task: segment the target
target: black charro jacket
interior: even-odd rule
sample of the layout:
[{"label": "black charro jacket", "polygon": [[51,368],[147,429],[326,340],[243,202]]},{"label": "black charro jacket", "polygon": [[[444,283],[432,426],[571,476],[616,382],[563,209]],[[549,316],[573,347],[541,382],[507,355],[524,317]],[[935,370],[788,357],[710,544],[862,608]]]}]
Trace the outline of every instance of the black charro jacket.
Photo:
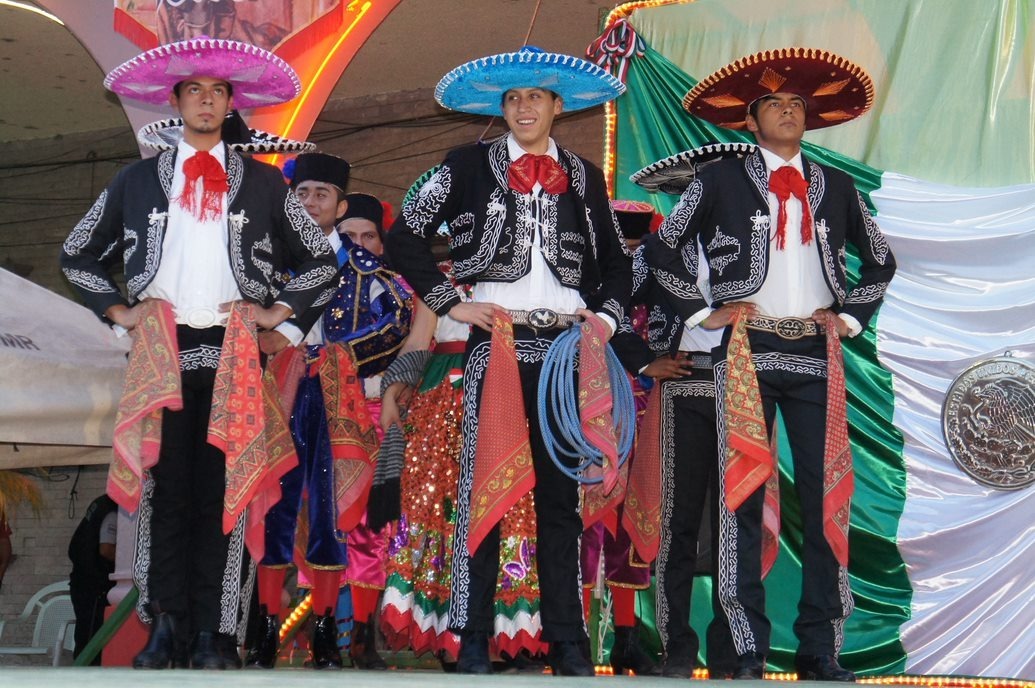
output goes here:
[{"label": "black charro jacket", "polygon": [[[667,290],[680,317],[685,320],[707,306],[696,284],[698,255],[696,243],[699,239],[709,266],[709,277],[714,307],[748,297],[760,290],[769,268],[770,222],[766,165],[759,149],[742,159],[722,160],[706,167],[687,188],[659,230],[645,241],[647,261],[656,280]],[[833,301],[832,310],[854,316],[864,328],[880,304],[897,265],[885,238],[869,213],[850,176],[836,169],[816,163],[801,155],[816,232],[815,245]],[[847,245],[855,246],[860,262],[858,281],[850,287],[847,275]]]},{"label": "black charro jacket", "polygon": [[[534,228],[520,220],[524,214],[517,211],[527,198],[508,189],[507,174],[510,164],[506,135],[485,144],[472,145],[450,151],[443,163],[406,203],[385,240],[392,263],[433,311],[442,315],[461,300],[454,287],[437,268],[429,242],[444,222],[448,225],[450,254],[455,279],[463,284],[487,281],[514,282],[530,270],[530,241]],[[630,260],[608,200],[602,172],[591,163],[558,146],[559,161],[569,177],[569,191],[558,197],[544,220],[555,228],[543,250],[552,271],[563,285],[579,291],[590,310],[609,313],[620,324],[632,290]]]},{"label": "black charro jacket", "polygon": [[[228,254],[233,274],[244,299],[267,307],[280,300],[300,315],[309,307],[325,304],[333,293],[338,264],[325,237],[284,182],[279,170],[226,149]],[[167,224],[176,150],[134,163],[120,171],[69,235],[63,246],[60,261],[64,274],[81,295],[86,305],[100,315],[115,304],[134,304],[158,271]],[[109,268],[122,259],[129,297],[125,297],[112,278]],[[289,268],[294,276],[284,285],[280,272]]]}]

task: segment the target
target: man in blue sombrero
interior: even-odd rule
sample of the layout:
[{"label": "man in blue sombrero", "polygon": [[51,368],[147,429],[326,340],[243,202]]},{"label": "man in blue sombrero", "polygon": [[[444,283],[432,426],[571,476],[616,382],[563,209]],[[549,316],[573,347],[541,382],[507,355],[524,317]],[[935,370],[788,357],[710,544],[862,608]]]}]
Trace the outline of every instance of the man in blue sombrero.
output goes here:
[{"label": "man in blue sombrero", "polygon": [[[446,108],[490,116],[502,116],[511,131],[495,140],[455,149],[407,203],[386,238],[390,259],[432,310],[475,326],[466,347],[463,432],[449,626],[461,635],[458,672],[490,673],[488,639],[492,634],[492,603],[499,567],[499,518],[533,485],[537,520],[537,557],[542,599],[542,639],[550,644],[549,661],[556,675],[593,675],[593,668],[586,656],[579,573],[579,538],[582,531],[578,485],[551,462],[539,428],[546,423],[558,428],[562,421],[549,409],[539,412],[537,386],[545,352],[561,331],[584,317],[611,335],[622,320],[631,289],[631,263],[608,200],[602,173],[596,166],[560,146],[550,137],[554,119],[564,110],[581,110],[620,96],[625,87],[607,72],[584,60],[527,47],[519,51],[478,59],[455,68],[438,83],[435,99]],[[473,285],[471,302],[464,303],[436,266],[430,242],[443,222],[447,225],[456,280]]]},{"label": "man in blue sombrero", "polygon": [[[216,669],[240,667],[234,640],[240,619],[239,601],[244,546],[261,556],[261,519],[247,517],[270,499],[278,476],[295,460],[282,412],[262,378],[256,331],[272,329],[288,317],[329,301],[337,266],[329,244],[274,167],[244,156],[227,137],[226,118],[234,106],[249,108],[286,102],[300,93],[300,82],[290,66],[272,53],[244,43],[203,37],[160,46],[121,64],[106,77],[105,86],[124,97],[156,105],[168,104],[179,113],[178,131],[169,133],[167,150],[120,171],[63,243],[61,269],[87,305],[108,322],[132,332],[134,341],[114,435],[114,452],[107,492],[123,509],[140,512],[133,578],[140,592],[139,612],[152,625],[148,643],[134,659],[134,668],[155,669],[182,666]],[[127,294],[114,282],[112,267],[122,262]],[[277,281],[279,267],[291,268],[294,277],[285,284]]]}]

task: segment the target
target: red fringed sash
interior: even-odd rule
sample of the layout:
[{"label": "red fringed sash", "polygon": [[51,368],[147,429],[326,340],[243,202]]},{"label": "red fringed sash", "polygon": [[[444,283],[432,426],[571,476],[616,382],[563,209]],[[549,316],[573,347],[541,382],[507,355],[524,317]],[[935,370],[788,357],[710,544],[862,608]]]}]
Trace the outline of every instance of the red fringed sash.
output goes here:
[{"label": "red fringed sash", "polygon": [[524,411],[524,404],[515,348],[512,319],[505,311],[495,308],[488,369],[485,375],[480,401],[470,523],[467,544],[468,551],[472,556],[487,534],[512,506],[536,485],[530,445],[528,423]]},{"label": "red fringed sash", "polygon": [[824,533],[838,562],[843,566],[848,566],[849,550],[848,536],[851,497],[854,491],[854,473],[848,433],[846,391],[842,347],[837,331],[838,316],[827,311],[825,320],[827,360],[827,397],[824,463],[824,498],[823,503]]},{"label": "red fringed sash", "polygon": [[[776,559],[780,524],[776,437],[767,438],[760,394],[746,331],[746,310],[741,309],[735,317],[727,354],[728,368],[725,395],[725,409],[728,431],[726,468],[724,477],[727,509],[734,511],[758,488],[764,485],[762,567],[763,577],[768,573]],[[824,535],[841,566],[848,565],[848,535],[851,496],[854,490],[854,480],[848,434],[845,385],[841,345],[837,333],[835,315],[831,313],[821,324],[825,327],[828,360],[826,426],[824,457],[824,498],[823,505]]]},{"label": "red fringed sash", "polygon": [[377,431],[367,405],[362,382],[356,371],[354,361],[343,345],[336,343],[327,346],[323,351],[319,371],[326,409],[334,471],[335,496],[338,516],[337,527],[343,531],[351,531],[360,523],[366,511],[370,487],[373,480],[379,446]]},{"label": "red fringed sash", "polygon": [[225,453],[226,467],[223,524],[223,531],[229,534],[249,505],[254,507],[248,517],[245,539],[252,557],[261,558],[264,548],[263,516],[280,497],[279,479],[297,463],[297,457],[286,422],[287,417],[276,397],[276,383],[271,373],[264,374],[260,367],[254,304],[237,300],[231,308],[215,378],[207,441]]},{"label": "red fringed sash", "polygon": [[133,342],[114,428],[113,457],[108,476],[107,493],[121,507],[130,512],[136,511],[140,500],[143,471],[155,465],[159,457],[163,408],[177,411],[182,409],[181,382],[175,321],[171,305],[163,300],[152,299],[141,302],[139,325],[132,330]]},{"label": "red fringed sash", "polygon": [[660,541],[661,505],[662,501],[661,486],[661,454],[662,382],[656,381],[650,393],[646,409],[638,430],[633,463],[629,475],[629,482],[622,515],[622,525],[628,534],[637,554],[648,564],[656,558]]}]

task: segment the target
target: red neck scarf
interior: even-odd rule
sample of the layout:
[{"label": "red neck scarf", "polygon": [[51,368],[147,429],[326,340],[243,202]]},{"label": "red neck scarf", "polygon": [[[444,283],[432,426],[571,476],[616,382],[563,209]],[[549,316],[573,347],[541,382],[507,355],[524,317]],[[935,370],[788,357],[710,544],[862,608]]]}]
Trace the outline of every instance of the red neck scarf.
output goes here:
[{"label": "red neck scarf", "polygon": [[782,250],[785,245],[785,240],[787,217],[786,203],[791,194],[800,201],[802,206],[801,233],[801,245],[808,245],[812,238],[812,218],[807,197],[808,185],[799,171],[792,166],[786,165],[772,172],[769,181],[769,190],[777,197],[779,204],[776,237],[777,250]]},{"label": "red neck scarf", "polygon": [[552,194],[560,194],[566,192],[568,188],[568,176],[558,162],[548,155],[540,155],[526,154],[511,163],[508,172],[508,183],[511,189],[523,194],[530,193],[537,181],[545,191]]},{"label": "red neck scarf", "polygon": [[[229,190],[226,172],[216,158],[206,151],[199,151],[183,162],[183,169],[185,180],[184,188],[177,201],[181,207],[196,218],[203,221],[217,219],[222,211],[223,196]],[[200,178],[203,189],[200,207],[197,207],[198,199],[196,184]]]}]

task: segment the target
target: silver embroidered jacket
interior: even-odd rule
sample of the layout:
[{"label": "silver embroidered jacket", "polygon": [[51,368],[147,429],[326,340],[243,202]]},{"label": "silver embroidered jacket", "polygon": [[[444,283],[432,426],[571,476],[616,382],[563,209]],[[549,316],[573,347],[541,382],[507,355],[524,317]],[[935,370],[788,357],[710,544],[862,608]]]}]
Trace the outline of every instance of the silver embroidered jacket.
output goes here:
[{"label": "silver embroidered jacket", "polygon": [[[506,181],[510,162],[505,135],[486,144],[468,146],[451,151],[442,164],[408,201],[385,239],[392,266],[400,271],[431,309],[441,316],[461,300],[454,287],[437,268],[429,242],[444,222],[448,226],[450,255],[456,280],[462,283],[516,281],[531,269],[531,240],[535,229],[523,207],[531,202],[530,196],[511,192]],[[563,285],[578,290],[590,310],[607,312],[621,323],[632,286],[630,260],[607,196],[602,172],[595,165],[562,148],[558,148],[559,162],[569,176],[569,192],[551,196],[542,221],[550,227],[541,250],[553,273]]]},{"label": "silver embroidered jacket", "polygon": [[[326,303],[333,294],[338,263],[322,232],[287,187],[278,169],[227,150],[225,163],[228,179],[228,253],[233,274],[244,299],[269,307],[275,300],[284,302],[297,313]],[[112,305],[134,303],[156,274],[161,260],[174,172],[175,151],[166,151],[153,158],[134,163],[119,172],[64,242],[60,259],[62,271],[89,307],[101,316]],[[108,270],[122,259],[129,298],[123,295]],[[279,273],[289,268],[295,276],[284,285]]]},{"label": "silver embroidered jacket", "polygon": [[[681,318],[687,319],[707,306],[696,284],[698,273],[698,252],[695,239],[700,240],[708,265],[714,307],[747,297],[759,291],[768,272],[770,243],[770,218],[768,200],[768,178],[762,154],[757,150],[744,158],[719,161],[705,168],[687,188],[656,234],[645,240],[646,257],[655,279],[665,288]],[[834,168],[818,164],[802,156],[804,176],[808,184],[808,198],[815,225],[815,241],[827,287],[834,298],[832,310],[854,316],[864,328],[878,308],[896,268],[894,257],[881,231],[869,213],[850,176]],[[852,244],[859,259],[858,278],[853,286],[848,285],[848,246]]]}]

